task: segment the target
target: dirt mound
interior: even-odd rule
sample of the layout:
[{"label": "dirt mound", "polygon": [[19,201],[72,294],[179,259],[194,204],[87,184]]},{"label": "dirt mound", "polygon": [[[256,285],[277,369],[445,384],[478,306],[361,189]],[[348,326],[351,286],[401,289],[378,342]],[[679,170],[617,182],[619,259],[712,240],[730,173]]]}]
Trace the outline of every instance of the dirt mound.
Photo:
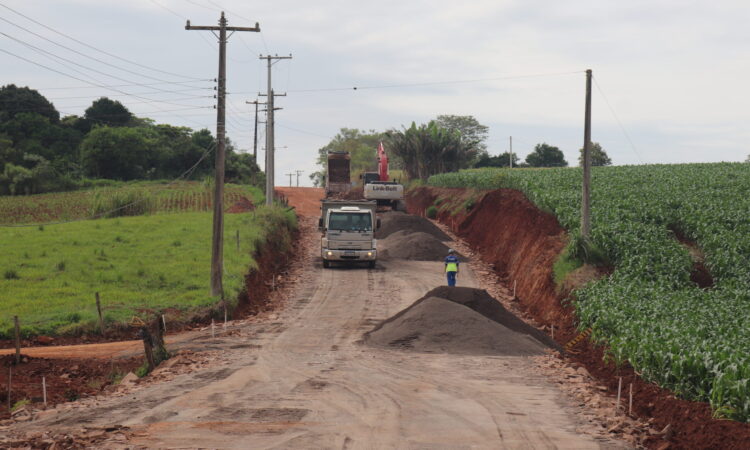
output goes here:
[{"label": "dirt mound", "polygon": [[[379,324],[374,330],[366,334],[364,340],[369,345],[424,352],[481,355],[527,356],[542,354],[548,346],[533,336],[536,331],[510,314],[495,300],[486,291],[468,288],[446,288],[434,289],[406,309]],[[442,298],[435,295],[445,295],[449,298]]]},{"label": "dirt mound", "polygon": [[255,207],[251,200],[243,196],[242,196],[225,212],[230,213],[241,213],[253,211]]},{"label": "dirt mound", "polygon": [[449,247],[444,244],[437,238],[430,234],[423,232],[414,232],[407,230],[403,230],[392,234],[388,237],[378,241],[379,258],[384,259],[399,259],[425,261],[441,261],[448,253]]},{"label": "dirt mound", "polygon": [[384,239],[393,234],[400,231],[421,232],[429,234],[435,237],[439,241],[449,241],[452,239],[426,218],[397,211],[391,211],[380,215],[381,219],[381,226],[376,232],[376,239]]}]

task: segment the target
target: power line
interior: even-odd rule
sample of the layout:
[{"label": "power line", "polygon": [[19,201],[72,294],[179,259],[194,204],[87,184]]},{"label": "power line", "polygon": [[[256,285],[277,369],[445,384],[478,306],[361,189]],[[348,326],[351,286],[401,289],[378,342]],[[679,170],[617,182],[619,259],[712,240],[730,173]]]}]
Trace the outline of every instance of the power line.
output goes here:
[{"label": "power line", "polygon": [[[0,31],[0,34],[8,38],[34,50],[48,56],[50,58],[55,58],[96,73],[121,81],[129,83],[133,83],[133,81],[119,77],[79,63],[63,57],[59,56],[21,40]],[[76,69],[66,66],[67,68],[80,74],[91,78],[99,83],[103,83],[101,81],[97,80],[89,75],[81,72]],[[151,87],[155,92],[156,93],[167,90],[159,88]],[[127,95],[133,95],[132,93]]]},{"label": "power line", "polygon": [[0,16],[0,20],[1,20],[15,27],[25,31],[37,37],[76,54],[92,60],[104,65],[138,76],[150,79],[155,81],[159,81],[167,83],[171,83],[171,81],[146,75],[123,67],[112,64],[79,51],[52,40],[48,38],[10,21]]},{"label": "power line", "polygon": [[[294,93],[317,92],[346,91],[352,91],[374,89],[384,89],[410,87],[417,87],[438,85],[461,84],[466,84],[482,82],[519,79],[536,78],[569,75],[584,73],[584,71],[574,71],[572,72],[559,72],[519,75],[472,79],[439,81],[397,84],[358,86],[302,89],[289,90],[286,92]],[[238,94],[251,94],[251,91],[241,91],[233,93]]]},{"label": "power line", "polygon": [[636,148],[629,134],[626,130],[615,111],[611,105],[599,84],[595,76],[593,80],[598,92],[600,93],[605,102],[605,103],[615,119],[624,135],[628,141],[633,151],[641,163],[641,164],[645,164],[640,154]]},{"label": "power line", "polygon": [[[4,224],[0,225],[0,228],[22,228],[44,226],[58,225],[96,219],[100,218],[113,213],[138,204],[148,200],[148,198],[142,198],[116,208],[83,218],[73,219],[64,221],[29,224]],[[170,182],[160,189],[152,193],[153,196],[165,190],[175,183],[190,175],[213,150],[216,144],[212,142],[197,162],[178,177]]]},{"label": "power line", "polygon": [[190,77],[180,74],[166,71],[147,66],[139,63],[113,54],[95,47],[85,42],[79,40],[39,22],[0,2],[0,7],[7,9],[24,18],[57,34],[73,41],[79,44],[96,51],[124,62],[149,70],[178,77],[184,79],[196,81],[205,81],[205,79]]}]

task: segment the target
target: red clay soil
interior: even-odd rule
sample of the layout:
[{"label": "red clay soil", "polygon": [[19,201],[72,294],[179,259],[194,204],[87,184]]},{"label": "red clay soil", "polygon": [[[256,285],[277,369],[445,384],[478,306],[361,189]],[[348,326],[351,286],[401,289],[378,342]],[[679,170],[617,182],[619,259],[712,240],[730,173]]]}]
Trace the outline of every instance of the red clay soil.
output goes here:
[{"label": "red clay soil", "polygon": [[320,200],[325,197],[324,189],[320,188],[302,187],[276,187],[275,192],[284,196],[287,200],[290,206],[294,207],[298,215],[302,216],[315,217],[319,216],[320,212]]},{"label": "red clay soil", "polygon": [[10,413],[7,408],[8,402],[8,380],[11,375],[11,389],[10,402],[11,406],[24,399],[38,404],[43,401],[42,377],[45,378],[48,406],[73,400],[83,397],[97,394],[113,383],[115,375],[123,375],[141,365],[143,361],[142,357],[115,360],[104,363],[100,360],[70,360],[33,358],[22,355],[22,363],[15,365],[15,355],[0,356],[0,420],[10,418]]},{"label": "red clay soil", "polygon": [[234,202],[226,211],[228,213],[243,213],[253,211],[255,207],[251,200],[246,197],[242,196]]},{"label": "red clay soil", "polygon": [[[422,187],[407,192],[407,205],[410,213],[421,215],[439,198],[450,205],[441,205],[438,220],[450,226],[454,232],[467,241],[511,288],[515,281],[518,300],[522,307],[539,323],[546,326],[555,325],[555,340],[562,346],[577,335],[575,315],[573,309],[562,302],[565,295],[557,292],[552,273],[552,266],[566,243],[566,233],[554,216],[538,209],[519,191],[505,189],[481,192],[453,189]],[[713,419],[709,404],[677,399],[668,391],[642,380],[629,365],[618,368],[603,361],[603,350],[586,340],[574,348],[569,358],[586,367],[589,372],[608,388],[609,394],[616,395],[619,377],[623,377],[623,386],[633,385],[633,413],[651,422],[654,429],[663,430],[669,425],[668,433],[649,437],[644,443],[648,448],[733,449],[750,449],[750,424]],[[469,211],[458,206],[468,197],[475,198],[475,204]]]}]

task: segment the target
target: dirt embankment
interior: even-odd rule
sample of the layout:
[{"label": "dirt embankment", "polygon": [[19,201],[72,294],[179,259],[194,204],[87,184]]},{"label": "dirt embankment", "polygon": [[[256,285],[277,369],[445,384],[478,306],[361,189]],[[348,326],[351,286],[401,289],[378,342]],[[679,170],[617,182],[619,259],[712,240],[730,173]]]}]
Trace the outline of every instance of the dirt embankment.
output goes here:
[{"label": "dirt embankment", "polygon": [[[507,189],[479,192],[463,189],[420,187],[407,192],[407,205],[410,213],[424,215],[427,208],[435,204],[439,205],[438,220],[447,225],[481,254],[484,261],[491,264],[510,289],[516,288],[517,297],[524,309],[542,325],[555,327],[555,340],[562,346],[577,335],[575,314],[572,308],[563,302],[564,294],[558,292],[552,277],[552,266],[565,245],[567,235],[555,217],[536,208],[521,192]],[[630,366],[618,367],[603,362],[603,350],[584,340],[569,357],[584,366],[607,387],[609,395],[616,395],[619,377],[625,386],[633,385],[634,414],[651,422],[654,429],[667,431],[649,438],[645,443],[649,448],[703,448],[746,449],[750,440],[750,425],[737,422],[713,419],[709,404],[677,400],[672,393],[642,380]]]}]

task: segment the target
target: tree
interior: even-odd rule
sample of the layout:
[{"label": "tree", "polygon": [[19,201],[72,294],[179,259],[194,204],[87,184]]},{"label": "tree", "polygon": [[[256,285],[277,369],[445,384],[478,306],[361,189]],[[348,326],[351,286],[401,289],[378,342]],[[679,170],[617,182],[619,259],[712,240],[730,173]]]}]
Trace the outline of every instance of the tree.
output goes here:
[{"label": "tree", "polygon": [[[592,142],[590,146],[590,150],[591,166],[608,166],[612,164],[611,160],[599,143]],[[580,148],[579,164],[582,168],[583,165],[583,155],[584,149]]]},{"label": "tree", "polygon": [[9,84],[0,88],[0,122],[4,122],[12,118],[19,113],[35,113],[45,117],[53,124],[58,123],[60,118],[59,113],[49,101],[37,91],[26,87],[19,88],[13,84]]},{"label": "tree", "polygon": [[93,102],[91,106],[85,110],[84,118],[90,122],[91,126],[97,125],[120,126],[125,126],[129,124],[134,117],[127,108],[118,101],[111,100],[105,97],[101,97]]},{"label": "tree", "polygon": [[442,128],[434,121],[418,126],[413,122],[410,128],[401,130],[390,130],[386,133],[387,137],[387,148],[402,161],[404,169],[410,179],[426,179],[430,176],[438,173],[451,172],[468,167],[477,155],[476,142],[463,139],[459,131]]},{"label": "tree", "polygon": [[460,132],[461,138],[466,144],[471,146],[476,149],[479,155],[486,152],[487,148],[485,142],[488,136],[489,128],[479,123],[473,116],[443,115],[439,115],[435,120],[436,124],[441,127],[451,131],[456,131]]},{"label": "tree", "polygon": [[526,163],[531,167],[565,167],[569,164],[565,160],[562,151],[557,147],[549,145],[545,143],[535,145],[535,150],[526,157]]},{"label": "tree", "polygon": [[[497,156],[491,156],[487,153],[482,154],[478,159],[474,167],[480,168],[485,167],[509,167],[510,160],[511,156],[509,152],[505,152]],[[512,155],[513,167],[518,167],[518,156],[515,152]]]},{"label": "tree", "polygon": [[131,128],[123,127],[119,128],[104,126],[93,129],[81,143],[81,156],[83,168],[88,175],[100,178],[123,180],[130,180],[138,178],[145,178],[153,172],[149,170],[148,164],[158,137],[153,131],[146,128]]},{"label": "tree", "polygon": [[350,171],[352,175],[352,180],[357,179],[359,174],[368,171],[375,171],[377,168],[377,147],[379,143],[383,138],[383,134],[372,130],[366,132],[358,129],[342,128],[338,134],[327,144],[318,150],[318,157],[316,163],[322,168],[309,176],[315,186],[324,186],[327,169],[327,155],[329,151],[347,151],[350,155]]}]

